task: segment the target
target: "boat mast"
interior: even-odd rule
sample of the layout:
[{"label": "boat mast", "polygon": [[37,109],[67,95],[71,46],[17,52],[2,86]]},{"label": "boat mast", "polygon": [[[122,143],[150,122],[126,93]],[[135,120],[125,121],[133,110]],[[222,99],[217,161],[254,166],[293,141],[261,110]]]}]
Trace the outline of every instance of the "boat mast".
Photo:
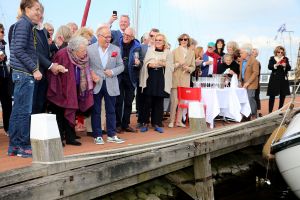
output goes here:
[{"label": "boat mast", "polygon": [[136,34],[136,38],[139,38],[139,22],[140,6],[140,0],[134,0],[134,26]]},{"label": "boat mast", "polygon": [[299,45],[298,54],[296,67],[295,74],[295,80],[298,79],[300,79],[300,42]]},{"label": "boat mast", "polygon": [[91,0],[87,0],[83,16],[81,24],[81,27],[83,27],[87,24],[86,23],[88,16],[90,6],[91,2]]}]

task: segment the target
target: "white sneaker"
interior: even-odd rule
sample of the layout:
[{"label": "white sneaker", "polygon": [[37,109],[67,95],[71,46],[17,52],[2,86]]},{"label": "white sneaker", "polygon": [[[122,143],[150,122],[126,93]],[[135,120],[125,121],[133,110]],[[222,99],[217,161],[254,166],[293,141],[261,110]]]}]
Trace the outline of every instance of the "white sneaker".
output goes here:
[{"label": "white sneaker", "polygon": [[168,124],[168,126],[169,128],[173,128],[174,126],[174,122],[173,124],[172,122]]},{"label": "white sneaker", "polygon": [[117,137],[118,136],[114,136],[112,137],[107,137],[107,142],[116,143],[123,143],[124,141],[124,140]]},{"label": "white sneaker", "polygon": [[95,144],[100,144],[100,145],[104,144],[104,141],[102,137],[98,137],[94,139]]}]

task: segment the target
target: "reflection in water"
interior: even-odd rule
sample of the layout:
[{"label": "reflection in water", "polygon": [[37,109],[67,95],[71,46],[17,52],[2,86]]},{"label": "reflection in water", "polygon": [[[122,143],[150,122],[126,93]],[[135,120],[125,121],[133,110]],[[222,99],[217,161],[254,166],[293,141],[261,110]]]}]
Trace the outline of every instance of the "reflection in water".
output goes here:
[{"label": "reflection in water", "polygon": [[215,187],[215,199],[218,200],[278,200],[297,200],[298,198],[294,195],[292,191],[289,190],[285,182],[282,178],[280,173],[278,171],[274,171],[270,172],[269,176],[270,182],[271,180],[271,185],[263,184],[257,184],[257,177],[265,177],[265,173],[266,173],[264,168],[258,165],[254,165],[249,172],[245,174],[241,177],[234,177],[223,182],[222,184]]}]

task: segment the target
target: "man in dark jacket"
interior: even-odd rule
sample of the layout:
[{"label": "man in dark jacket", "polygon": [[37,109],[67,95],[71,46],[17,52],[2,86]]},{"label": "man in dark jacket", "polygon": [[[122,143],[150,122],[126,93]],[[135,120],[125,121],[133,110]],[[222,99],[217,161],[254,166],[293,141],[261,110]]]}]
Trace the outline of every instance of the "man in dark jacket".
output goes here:
[{"label": "man in dark jacket", "polygon": [[48,85],[46,75],[47,71],[50,70],[55,74],[59,73],[59,69],[64,69],[56,63],[52,63],[50,59],[50,50],[48,42],[48,33],[46,29],[42,26],[43,21],[44,7],[40,4],[41,7],[40,12],[41,14],[39,23],[35,31],[36,32],[37,44],[36,48],[38,59],[39,65],[39,69],[42,74],[43,75],[41,80],[39,81],[35,81],[35,83],[33,97],[32,114],[43,113],[46,111],[46,96]]},{"label": "man in dark jacket", "polygon": [[6,41],[5,43],[4,38],[4,28],[2,24],[0,24],[0,98],[2,109],[2,116],[4,129],[6,133],[8,132],[9,122],[9,120],[12,108],[11,87],[11,78],[10,73],[6,64],[7,58],[5,50]]},{"label": "man in dark jacket", "polygon": [[141,56],[141,49],[139,41],[135,39],[134,32],[132,28],[129,27],[125,29],[123,36],[120,41],[119,45],[121,50],[122,57],[124,65],[124,71],[118,76],[119,84],[120,94],[117,98],[116,105],[116,122],[117,132],[121,132],[123,130],[127,132],[136,132],[136,130],[129,126],[130,122],[130,117],[132,110],[132,104],[134,97],[135,89],[137,86],[139,71],[142,62],[139,60],[144,60]]},{"label": "man in dark jacket", "polygon": [[8,155],[12,156],[17,155],[23,157],[32,157],[32,152],[30,142],[30,115],[32,111],[32,102],[35,80],[39,81],[42,77],[37,61],[36,46],[36,34],[34,26],[37,24],[40,18],[40,5],[38,0],[22,0],[20,4],[20,8],[23,14],[19,21],[15,25],[12,36],[10,57],[10,63],[13,70],[12,78],[14,83],[14,102],[10,119],[9,132],[9,140]]}]

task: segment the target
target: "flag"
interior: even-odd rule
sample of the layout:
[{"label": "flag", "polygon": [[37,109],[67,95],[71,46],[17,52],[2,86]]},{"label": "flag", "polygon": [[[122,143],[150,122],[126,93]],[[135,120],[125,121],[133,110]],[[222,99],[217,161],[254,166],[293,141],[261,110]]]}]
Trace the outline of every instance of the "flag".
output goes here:
[{"label": "flag", "polygon": [[277,33],[274,39],[275,40],[277,40],[278,34],[278,33],[282,33],[286,31],[286,24],[282,24],[277,31]]},{"label": "flag", "polygon": [[279,33],[285,32],[286,30],[286,24],[282,24],[277,31]]}]

